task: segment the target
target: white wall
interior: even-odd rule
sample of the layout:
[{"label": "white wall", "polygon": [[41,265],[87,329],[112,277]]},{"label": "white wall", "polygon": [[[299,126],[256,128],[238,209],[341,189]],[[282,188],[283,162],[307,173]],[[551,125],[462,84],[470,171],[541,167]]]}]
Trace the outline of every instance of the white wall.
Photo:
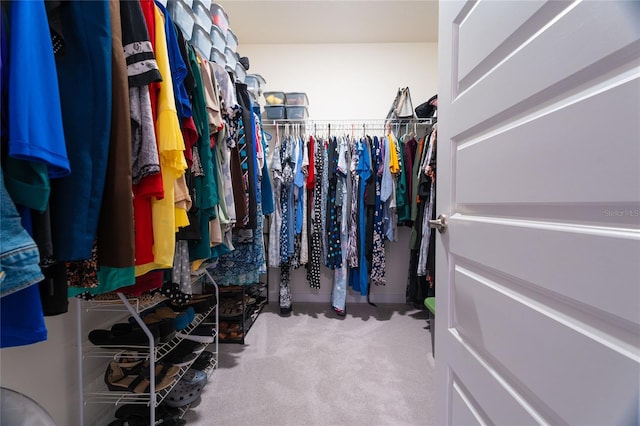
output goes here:
[{"label": "white wall", "polygon": [[[385,118],[399,87],[410,87],[414,107],[427,100],[437,92],[437,43],[386,43],[382,44],[324,44],[302,45],[240,45],[238,50],[241,54],[249,57],[251,65],[249,72],[261,74],[267,81],[267,91],[302,91],[308,93],[310,118],[320,120],[381,119]],[[370,301],[384,303],[404,303],[409,259],[408,243],[411,229],[400,227],[398,242],[386,242],[386,270],[387,286],[371,287]],[[306,279],[306,270],[302,268],[291,273],[293,303],[305,301],[329,303],[333,282],[333,271],[323,267],[320,290],[310,289]],[[270,298],[277,303],[278,297],[279,269],[270,269]],[[366,299],[349,289],[347,303],[366,303]]]},{"label": "white wall", "polygon": [[426,101],[437,92],[437,43],[385,43],[381,44],[310,44],[240,45],[238,49],[241,55],[249,57],[251,66],[249,72],[261,74],[267,81],[267,91],[302,91],[308,94],[310,119],[381,119],[385,118],[399,87],[410,87],[414,106]]},{"label": "white wall", "polygon": [[[78,300],[69,299],[69,313],[52,317],[44,317],[48,333],[48,340],[30,345],[11,348],[3,348],[0,352],[0,386],[20,392],[34,400],[46,410],[58,425],[80,425],[79,406],[80,408],[77,333]],[[109,329],[114,322],[126,321],[124,313],[104,312],[87,312],[82,309],[82,332],[84,348],[90,347],[87,336],[92,329]],[[113,420],[113,405],[101,404],[86,404],[83,409],[85,410],[85,425],[105,425]],[[96,358],[84,357],[83,386],[97,383],[101,387],[107,362],[104,358]]]}]

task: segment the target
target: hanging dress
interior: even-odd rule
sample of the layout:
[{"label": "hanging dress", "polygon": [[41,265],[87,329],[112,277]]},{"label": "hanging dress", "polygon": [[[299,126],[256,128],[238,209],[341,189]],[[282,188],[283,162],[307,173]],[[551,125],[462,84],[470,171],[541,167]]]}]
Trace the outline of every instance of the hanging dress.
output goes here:
[{"label": "hanging dress", "polygon": [[358,198],[358,221],[357,225],[358,241],[358,267],[352,268],[349,275],[349,285],[363,296],[368,294],[368,269],[367,254],[365,249],[366,245],[366,216],[365,195],[366,187],[365,183],[370,177],[372,173],[371,166],[371,156],[367,139],[363,138],[358,143],[358,165],[356,171],[359,177]]},{"label": "hanging dress", "polygon": [[386,265],[384,241],[385,236],[383,229],[383,210],[384,204],[381,198],[381,187],[384,165],[382,158],[381,142],[378,137],[374,137],[372,149],[372,164],[374,172],[375,182],[375,207],[373,223],[373,247],[371,261],[371,265],[370,282],[375,285],[385,285],[385,273]]}]

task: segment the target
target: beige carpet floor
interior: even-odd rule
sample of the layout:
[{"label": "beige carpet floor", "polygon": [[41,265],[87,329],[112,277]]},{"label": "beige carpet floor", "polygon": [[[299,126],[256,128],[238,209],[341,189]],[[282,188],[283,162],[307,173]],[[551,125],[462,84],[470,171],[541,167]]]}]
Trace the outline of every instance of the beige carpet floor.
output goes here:
[{"label": "beige carpet floor", "polygon": [[364,304],[350,304],[346,317],[340,317],[324,304],[297,303],[290,317],[280,317],[276,303],[271,302],[263,311],[246,337],[245,344],[220,344],[219,369],[214,371],[200,398],[184,416],[189,425],[206,426],[284,425],[301,426],[347,425],[351,426],[414,425],[432,425],[434,401],[433,377],[434,367],[426,313],[408,306],[386,304],[375,307]]}]

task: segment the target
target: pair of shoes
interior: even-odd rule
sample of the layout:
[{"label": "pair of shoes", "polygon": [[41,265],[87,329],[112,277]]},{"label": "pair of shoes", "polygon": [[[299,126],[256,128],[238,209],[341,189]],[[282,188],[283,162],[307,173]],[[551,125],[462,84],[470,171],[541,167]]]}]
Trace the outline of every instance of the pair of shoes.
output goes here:
[{"label": "pair of shoes", "polygon": [[[109,426],[135,426],[140,425],[149,426],[150,422],[149,407],[145,405],[135,404],[126,404],[119,407],[115,413],[116,420],[109,424]],[[180,419],[180,412],[178,409],[169,407],[162,404],[155,409],[155,414],[156,424],[160,424],[166,426],[181,426],[186,424],[186,420]]]},{"label": "pair of shoes", "polygon": [[238,331],[240,331],[242,328],[241,324],[237,323],[230,323],[226,321],[221,321],[220,324],[219,328],[221,332]]},{"label": "pair of shoes", "polygon": [[[123,368],[116,362],[112,360],[109,364],[105,373],[104,380],[109,390],[114,391],[139,393],[148,393],[150,390],[150,379],[148,369],[140,368],[129,369]],[[169,369],[165,370],[163,366],[159,366],[162,370],[160,374],[156,374],[155,379],[155,390],[158,391],[165,389],[172,385],[176,376],[168,376]]]},{"label": "pair of shoes", "polygon": [[229,331],[227,332],[220,332],[219,336],[222,341],[238,340],[242,340],[244,337],[244,333],[241,331]]},{"label": "pair of shoes", "polygon": [[207,345],[206,343],[197,342],[192,340],[185,340],[180,341],[180,342],[173,350],[192,352],[199,355],[200,353],[206,349]]},{"label": "pair of shoes", "polygon": [[[140,328],[127,323],[114,324],[110,330],[99,329],[93,330],[89,333],[88,338],[91,343],[97,346],[119,348],[123,349],[135,347],[143,347],[149,345],[149,340],[145,332]],[[158,342],[161,336],[159,325],[152,325],[148,327],[154,339],[154,345]]]},{"label": "pair of shoes", "polygon": [[201,384],[203,387],[207,383],[208,379],[207,374],[200,370],[190,368],[182,377],[180,380],[186,382],[190,384]]},{"label": "pair of shoes", "polygon": [[[167,319],[154,324],[145,324],[149,330],[153,332],[154,327],[158,329],[158,336],[154,336],[154,340],[156,343],[165,343],[173,339],[175,336],[176,331],[173,322],[169,319]],[[112,326],[111,330],[116,333],[128,333],[134,331],[141,331],[144,335],[144,332],[138,323],[132,318],[130,318],[128,323],[119,323]]]},{"label": "pair of shoes", "polygon": [[202,371],[206,370],[211,364],[214,355],[211,352],[204,350],[198,357],[191,367],[192,369]]},{"label": "pair of shoes", "polygon": [[178,304],[173,302],[169,305],[175,310],[180,311],[191,308],[197,313],[204,313],[210,310],[212,306],[214,306],[216,302],[215,294],[193,294],[190,301],[180,304]]},{"label": "pair of shoes", "polygon": [[210,326],[201,325],[192,330],[189,334],[181,332],[177,333],[177,337],[184,339],[202,343],[213,343],[215,340],[215,328]]},{"label": "pair of shoes", "polygon": [[[137,416],[133,415],[122,419],[117,419],[108,424],[108,426],[149,426],[149,416]],[[159,419],[156,416],[156,425],[171,426],[181,426],[186,425],[186,420],[177,417],[173,418],[163,418]]]},{"label": "pair of shoes", "polygon": [[[170,407],[182,407],[195,401],[200,395],[206,383],[206,374],[199,372],[204,375],[205,379],[197,381],[192,381],[181,379],[169,393],[163,403]],[[192,374],[195,378],[196,373]]]},{"label": "pair of shoes", "polygon": [[186,366],[193,362],[206,348],[208,344],[190,340],[182,340],[176,347],[172,349],[170,353],[163,358],[162,361],[170,363],[177,366]]},{"label": "pair of shoes", "polygon": [[197,359],[198,355],[189,350],[183,349],[177,350],[175,347],[169,354],[162,358],[162,361],[172,364],[176,366],[181,367],[186,366],[190,364],[196,359]]},{"label": "pair of shoes", "polygon": [[[168,306],[160,306],[141,313],[141,316],[145,324],[153,324],[165,321],[170,321],[173,325],[175,330],[179,331],[188,327],[195,317],[195,311],[192,307],[188,307],[185,309],[177,312]],[[136,321],[132,318],[129,318],[129,322]]]},{"label": "pair of shoes", "polygon": [[[148,359],[141,359],[141,355],[136,352],[130,352],[126,351],[119,354],[116,360],[117,364],[128,374],[139,374],[145,371],[148,375],[150,363]],[[179,366],[163,361],[157,361],[155,364],[155,372],[156,378],[165,376],[172,377],[176,376],[180,371]]]}]

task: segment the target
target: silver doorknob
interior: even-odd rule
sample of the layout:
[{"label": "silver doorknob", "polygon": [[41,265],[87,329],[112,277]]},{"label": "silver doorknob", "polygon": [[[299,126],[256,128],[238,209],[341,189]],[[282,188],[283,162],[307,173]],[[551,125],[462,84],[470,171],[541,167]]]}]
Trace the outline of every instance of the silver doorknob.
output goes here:
[{"label": "silver doorknob", "polygon": [[429,227],[437,229],[440,233],[442,233],[446,232],[447,228],[447,220],[446,216],[441,214],[442,215],[439,215],[437,219],[433,220],[429,220]]}]

